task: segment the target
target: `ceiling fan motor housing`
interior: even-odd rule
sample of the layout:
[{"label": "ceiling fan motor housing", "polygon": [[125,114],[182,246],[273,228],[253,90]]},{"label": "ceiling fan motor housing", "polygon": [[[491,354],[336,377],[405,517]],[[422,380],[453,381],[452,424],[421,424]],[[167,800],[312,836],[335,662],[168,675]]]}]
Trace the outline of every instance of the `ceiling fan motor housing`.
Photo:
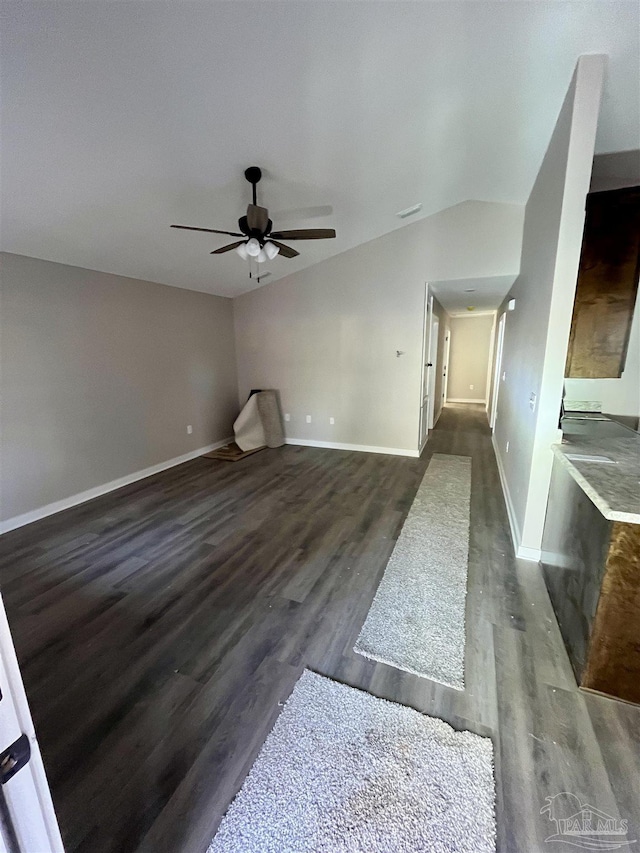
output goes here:
[{"label": "ceiling fan motor housing", "polygon": [[266,239],[268,234],[272,231],[273,224],[272,220],[268,219],[266,227],[264,230],[254,228],[250,228],[248,224],[247,216],[245,215],[238,220],[238,226],[241,232],[248,237],[254,237],[262,243]]}]

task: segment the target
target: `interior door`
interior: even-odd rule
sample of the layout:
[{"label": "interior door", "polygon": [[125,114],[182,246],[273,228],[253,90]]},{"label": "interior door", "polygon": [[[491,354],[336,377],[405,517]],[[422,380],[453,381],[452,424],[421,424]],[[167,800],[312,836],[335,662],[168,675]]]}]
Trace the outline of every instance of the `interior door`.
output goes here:
[{"label": "interior door", "polygon": [[429,364],[431,323],[433,314],[433,298],[429,294],[427,285],[425,296],[425,308],[423,332],[421,397],[420,410],[419,445],[419,449],[422,450],[426,442],[429,428],[429,408],[430,370]]},{"label": "interior door", "polygon": [[428,387],[428,417],[427,421],[429,429],[433,429],[435,417],[435,406],[436,402],[435,397],[437,364],[437,355],[439,331],[439,318],[434,314],[432,314],[429,341],[429,359],[427,363]]},{"label": "interior door", "polygon": [[3,600],[0,595],[0,836],[0,852],[4,849],[13,853],[64,853],[63,846],[39,749],[6,616]]},{"label": "interior door", "polygon": [[445,340],[442,371],[442,405],[444,406],[446,402],[447,396],[448,372],[448,368],[450,349],[450,331],[448,328],[445,335]]}]

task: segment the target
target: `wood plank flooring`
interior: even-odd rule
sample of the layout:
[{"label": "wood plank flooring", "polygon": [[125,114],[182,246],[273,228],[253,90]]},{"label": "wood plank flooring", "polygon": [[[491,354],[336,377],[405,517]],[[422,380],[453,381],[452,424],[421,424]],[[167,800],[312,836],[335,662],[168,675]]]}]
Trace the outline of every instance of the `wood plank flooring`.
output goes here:
[{"label": "wood plank flooring", "polygon": [[[537,564],[515,561],[485,414],[481,407],[457,406],[444,411],[421,459],[296,447],[265,451],[234,464],[200,458],[0,538],[0,582],[67,849],[87,853],[202,853],[304,667],[495,739],[499,853],[552,853],[566,846],[544,843],[554,827],[540,811],[547,797],[568,790],[604,811],[629,819],[629,838],[640,838],[640,709],[578,691]],[[356,656],[351,649],[432,452],[471,455],[473,462],[465,693]]]}]

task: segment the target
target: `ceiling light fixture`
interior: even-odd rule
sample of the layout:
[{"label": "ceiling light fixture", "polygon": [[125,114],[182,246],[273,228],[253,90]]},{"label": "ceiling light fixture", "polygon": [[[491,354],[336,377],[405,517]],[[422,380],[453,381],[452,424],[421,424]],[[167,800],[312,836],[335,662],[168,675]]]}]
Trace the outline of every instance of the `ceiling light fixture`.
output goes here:
[{"label": "ceiling light fixture", "polygon": [[259,241],[255,238],[250,238],[245,245],[247,254],[252,257],[257,257],[261,251],[261,247]]},{"label": "ceiling light fixture", "polygon": [[273,243],[268,240],[264,245],[264,251],[269,259],[272,260],[279,254],[280,248]]},{"label": "ceiling light fixture", "polygon": [[271,241],[266,241],[262,247],[260,243],[256,238],[250,238],[249,240],[239,245],[236,249],[236,253],[244,260],[254,258],[257,263],[262,263],[269,259],[272,260],[279,254],[280,248]]}]

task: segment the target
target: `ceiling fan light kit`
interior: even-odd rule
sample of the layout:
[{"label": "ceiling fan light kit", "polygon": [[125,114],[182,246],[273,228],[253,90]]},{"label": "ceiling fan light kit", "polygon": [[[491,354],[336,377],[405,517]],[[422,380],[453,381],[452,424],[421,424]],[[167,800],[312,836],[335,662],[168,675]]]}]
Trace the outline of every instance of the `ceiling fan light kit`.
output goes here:
[{"label": "ceiling fan light kit", "polygon": [[260,244],[258,240],[254,238],[252,238],[247,241],[245,245],[247,254],[252,257],[257,257],[261,250]]},{"label": "ceiling fan light kit", "polygon": [[256,187],[262,176],[261,168],[253,166],[245,170],[245,177],[252,186],[252,203],[248,205],[246,215],[238,220],[239,232],[179,225],[171,225],[172,228],[205,232],[245,238],[215,250],[210,254],[220,254],[234,250],[244,260],[254,260],[258,263],[273,259],[279,254],[287,259],[300,255],[298,251],[278,241],[283,239],[288,240],[323,239],[335,238],[336,234],[335,229],[302,229],[273,232],[273,222],[269,219],[268,209],[257,205],[257,192]]},{"label": "ceiling fan light kit", "polygon": [[280,251],[279,247],[270,241],[267,241],[264,245],[264,251],[268,259],[272,260],[278,255]]}]

